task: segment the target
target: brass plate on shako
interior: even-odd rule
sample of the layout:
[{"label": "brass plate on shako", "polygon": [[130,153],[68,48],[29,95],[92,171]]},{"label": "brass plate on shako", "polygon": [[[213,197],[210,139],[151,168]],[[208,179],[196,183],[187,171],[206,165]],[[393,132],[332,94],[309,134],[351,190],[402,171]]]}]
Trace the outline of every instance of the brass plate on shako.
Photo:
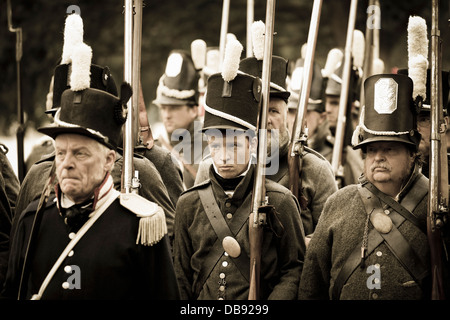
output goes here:
[{"label": "brass plate on shako", "polygon": [[398,84],[394,79],[390,78],[381,78],[375,83],[374,90],[374,107],[375,111],[379,114],[392,114],[397,108],[398,88]]},{"label": "brass plate on shako", "polygon": [[230,256],[233,258],[238,258],[241,253],[241,248],[237,240],[230,236],[225,236],[222,242],[223,249],[228,253],[229,257]]},{"label": "brass plate on shako", "polygon": [[376,210],[371,214],[370,219],[370,220],[373,225],[375,229],[381,233],[388,233],[392,230],[393,223],[390,217],[383,212],[385,211],[380,210]]}]

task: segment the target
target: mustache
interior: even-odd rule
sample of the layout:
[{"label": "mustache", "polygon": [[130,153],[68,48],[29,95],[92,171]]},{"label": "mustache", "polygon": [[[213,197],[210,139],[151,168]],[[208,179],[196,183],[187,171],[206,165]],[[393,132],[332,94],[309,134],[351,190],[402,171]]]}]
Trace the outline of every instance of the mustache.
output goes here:
[{"label": "mustache", "polygon": [[375,163],[370,166],[370,171],[372,172],[377,169],[384,169],[390,171],[391,171],[392,167],[386,163],[385,162],[381,162],[379,163]]}]

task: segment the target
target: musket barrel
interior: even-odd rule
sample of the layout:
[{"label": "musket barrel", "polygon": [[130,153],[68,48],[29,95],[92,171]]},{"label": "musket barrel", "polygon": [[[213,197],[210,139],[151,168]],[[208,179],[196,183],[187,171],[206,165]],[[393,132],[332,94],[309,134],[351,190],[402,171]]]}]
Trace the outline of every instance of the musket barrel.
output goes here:
[{"label": "musket barrel", "polygon": [[16,34],[16,43],[15,54],[16,66],[17,104],[17,113],[18,121],[19,125],[16,132],[17,146],[18,178],[21,183],[25,175],[24,148],[24,117],[22,105],[22,92],[21,69],[22,47],[22,28],[14,28],[12,21],[12,12],[11,1],[9,0],[7,2],[7,13],[8,27],[9,31]]},{"label": "musket barrel", "polygon": [[222,13],[221,26],[220,35],[219,50],[220,60],[219,62],[220,70],[222,70],[222,66],[225,54],[225,49],[227,37],[228,27],[229,14],[230,0],[223,0],[223,6]]},{"label": "musket barrel", "polygon": [[[129,99],[127,103],[127,118],[125,124],[123,142],[124,146],[123,149],[123,160],[122,183],[122,192],[131,193],[133,173],[133,115],[133,99]],[[133,65],[133,0],[125,0],[124,23],[124,81],[130,84],[132,83]]]},{"label": "musket barrel", "polygon": [[134,145],[140,145],[140,133],[139,126],[140,128],[139,117],[139,104],[140,94],[137,94],[140,92],[141,60],[141,51],[142,29],[142,16],[143,0],[134,0],[133,44],[132,53],[133,57],[132,76],[132,80],[131,84],[132,90],[135,94],[132,96],[133,114],[133,137]]},{"label": "musket barrel", "polygon": [[[262,96],[260,116],[258,120],[258,158],[256,170],[256,185],[254,198],[253,211],[256,211],[265,201],[265,189],[264,182],[265,174],[264,174],[266,162],[267,150],[267,112],[269,104],[270,96],[271,61],[272,60],[273,44],[274,20],[275,0],[267,0],[267,7],[265,29],[264,51],[262,71]],[[258,226],[257,216],[255,214],[253,224]]]},{"label": "musket barrel", "polygon": [[250,256],[250,282],[248,300],[259,300],[260,267],[261,259],[261,249],[263,238],[263,226],[265,223],[265,214],[260,212],[261,207],[267,205],[265,182],[265,169],[267,153],[267,117],[270,94],[270,85],[273,42],[275,7],[275,0],[267,0],[266,11],[266,17],[264,43],[264,50],[262,72],[262,94],[260,114],[258,120],[258,147],[257,164],[255,170],[255,180],[253,189],[252,210],[249,219],[249,234]]},{"label": "musket barrel", "polygon": [[379,59],[380,46],[379,41],[380,43],[379,27],[381,23],[381,15],[380,2],[379,0],[375,0],[374,6],[378,7],[378,9],[374,11],[374,15],[375,21],[374,19],[373,38],[373,60]]},{"label": "musket barrel", "polygon": [[442,81],[441,60],[440,35],[438,21],[439,17],[438,12],[439,4],[439,0],[432,0],[431,54],[430,118],[431,122],[430,131],[430,164],[428,205],[427,232],[430,249],[432,283],[431,296],[432,300],[445,300],[445,282],[443,274],[444,270],[443,259],[444,251],[441,232],[443,232],[444,215],[448,214],[448,188],[447,158],[446,146],[442,145],[445,140],[445,130],[440,126],[443,122]]},{"label": "musket barrel", "polygon": [[[431,195],[438,195],[439,189],[439,159],[434,156],[439,154],[440,144],[439,123],[440,117],[439,112],[440,84],[439,77],[440,63],[438,54],[439,38],[439,31],[435,23],[436,15],[436,9],[433,5],[432,12],[431,44],[431,69],[430,110],[431,129],[430,136],[430,153],[431,157],[430,162],[430,189],[429,191]],[[437,212],[438,208],[438,197],[431,197],[431,212]],[[435,0],[433,0],[434,5]]]},{"label": "musket barrel", "polygon": [[293,128],[296,130],[292,136],[293,149],[292,147],[291,157],[300,154],[302,148],[301,144],[307,142],[305,141],[307,134],[305,130],[305,120],[310,91],[313,72],[314,55],[317,39],[322,4],[322,0],[315,0],[313,6],[307,42],[307,47],[304,65],[303,74],[302,86],[297,111],[297,115],[294,121]]},{"label": "musket barrel", "polygon": [[358,0],[352,0],[350,8],[349,18],[344,56],[344,63],[339,107],[339,111],[336,130],[335,143],[333,150],[332,160],[331,164],[335,175],[338,176],[341,164],[345,129],[349,87],[352,67],[352,53],[353,33],[355,25]]},{"label": "musket barrel", "polygon": [[252,57],[253,53],[252,44],[252,32],[251,28],[254,21],[254,0],[247,0],[247,11],[246,38],[246,57]]}]

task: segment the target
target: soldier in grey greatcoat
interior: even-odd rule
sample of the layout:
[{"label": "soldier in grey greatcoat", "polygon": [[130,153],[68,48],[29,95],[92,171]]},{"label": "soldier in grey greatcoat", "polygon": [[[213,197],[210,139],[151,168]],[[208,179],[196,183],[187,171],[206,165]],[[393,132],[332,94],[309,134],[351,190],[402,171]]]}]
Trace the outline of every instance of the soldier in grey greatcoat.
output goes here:
[{"label": "soldier in grey greatcoat", "polygon": [[[209,77],[205,105],[204,133],[208,138],[212,163],[208,169],[208,180],[189,189],[181,196],[177,205],[175,220],[174,263],[182,299],[220,299],[242,300],[248,299],[250,278],[249,215],[251,211],[255,170],[251,160],[257,144],[255,135],[261,90],[260,78],[241,73],[236,72],[231,79],[224,80],[219,72]],[[263,239],[261,252],[260,299],[295,299],[302,267],[302,261],[305,250],[304,234],[297,200],[288,189],[266,178],[265,186],[269,204],[273,206],[275,211],[267,214],[267,225],[263,227]]]},{"label": "soldier in grey greatcoat", "polygon": [[[290,93],[286,88],[288,61],[280,56],[273,56],[272,59],[269,109],[268,116],[268,153],[266,178],[276,182],[289,189],[290,185],[288,159],[290,155],[290,134],[287,125],[287,106]],[[306,236],[312,234],[319,219],[320,214],[327,198],[335,192],[337,188],[330,163],[321,155],[307,146],[302,154],[303,164],[298,178],[301,182],[301,194],[297,196],[301,207],[302,222]],[[262,61],[254,57],[248,57],[240,61],[239,70],[260,78],[262,74]],[[197,177],[196,184],[207,179],[207,169],[211,163],[211,159],[205,158],[200,165]]]},{"label": "soldier in grey greatcoat", "polygon": [[412,96],[413,83],[409,77],[402,75],[385,75],[373,75],[364,82],[366,104],[363,110],[364,114],[354,134],[354,148],[362,150],[364,154],[365,170],[359,184],[346,186],[337,192],[327,201],[316,229],[308,248],[301,280],[299,294],[299,299],[354,299],[358,300],[375,299],[420,299],[429,298],[429,249],[426,230],[426,225],[428,190],[428,179],[420,173],[417,153],[421,135],[417,130],[416,111]]}]

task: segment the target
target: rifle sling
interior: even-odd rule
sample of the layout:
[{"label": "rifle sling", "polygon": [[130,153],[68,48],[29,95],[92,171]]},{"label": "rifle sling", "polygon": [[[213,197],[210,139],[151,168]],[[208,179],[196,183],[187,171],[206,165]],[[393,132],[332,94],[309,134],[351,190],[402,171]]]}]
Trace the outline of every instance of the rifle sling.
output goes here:
[{"label": "rifle sling", "polygon": [[[218,237],[209,253],[205,259],[197,278],[196,294],[199,294],[206,280],[225,251],[222,246],[222,240],[227,236],[235,237],[245,224],[248,219],[249,215],[242,211],[249,207],[245,203],[250,201],[252,197],[247,197],[243,204],[239,207],[233,216],[237,220],[233,222],[232,231],[225,220],[221,211],[215,199],[211,185],[198,190],[199,196],[206,214],[217,236]],[[241,249],[241,254],[236,258],[230,257],[246,280],[249,281],[250,266],[250,262],[249,258],[245,252]]]},{"label": "rifle sling", "polygon": [[[420,259],[397,228],[407,219],[397,212],[396,208],[392,207],[394,209],[389,216],[393,222],[392,230],[386,234],[379,233],[373,226],[368,235],[368,240],[367,255],[370,255],[376,247],[384,241],[390,250],[402,265],[420,286],[422,281],[428,274],[427,263]],[[334,283],[332,294],[332,299],[339,299],[342,287],[360,264],[361,260],[361,245],[357,245],[345,262]],[[418,204],[428,193],[427,183],[426,178],[422,177],[415,185],[415,192],[413,196],[410,192],[403,200],[402,203],[405,207],[405,211],[413,211]],[[358,184],[358,191],[359,191],[367,213],[371,212],[375,206],[380,206],[381,204],[378,199],[372,196],[371,191],[365,189],[366,185],[362,186]],[[423,230],[423,228],[418,229]]]}]

